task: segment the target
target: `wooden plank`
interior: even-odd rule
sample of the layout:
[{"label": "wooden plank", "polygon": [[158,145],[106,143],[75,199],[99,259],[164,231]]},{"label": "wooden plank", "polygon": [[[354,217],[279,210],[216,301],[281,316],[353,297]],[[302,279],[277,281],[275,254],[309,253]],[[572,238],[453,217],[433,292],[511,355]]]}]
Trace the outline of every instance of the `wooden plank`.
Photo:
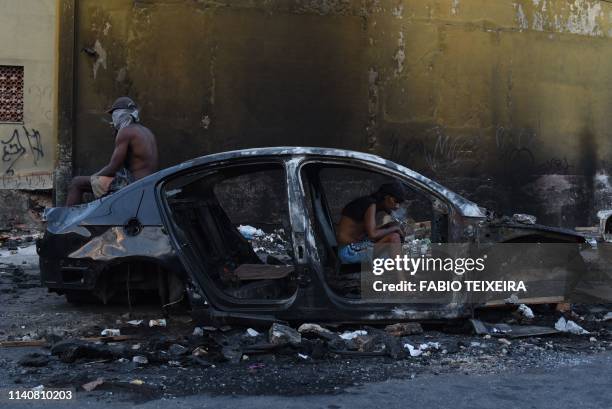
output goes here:
[{"label": "wooden plank", "polygon": [[[518,303],[525,304],[555,304],[564,302],[565,298],[562,296],[550,296],[546,297],[519,298]],[[485,303],[485,307],[498,307],[512,305],[502,299],[498,300],[492,300]]]},{"label": "wooden plank", "polygon": [[[8,341],[0,342],[0,347],[39,347],[47,345],[46,339],[39,339],[41,340],[19,341]],[[134,335],[120,335],[118,336],[105,336],[93,337],[79,338],[79,340],[91,342],[96,342],[100,341],[105,342],[118,342],[130,340],[138,338]]]},{"label": "wooden plank", "polygon": [[266,279],[281,279],[286,277],[295,270],[294,266],[288,265],[278,265],[256,264],[242,264],[235,269],[234,273],[237,278],[242,281]]}]

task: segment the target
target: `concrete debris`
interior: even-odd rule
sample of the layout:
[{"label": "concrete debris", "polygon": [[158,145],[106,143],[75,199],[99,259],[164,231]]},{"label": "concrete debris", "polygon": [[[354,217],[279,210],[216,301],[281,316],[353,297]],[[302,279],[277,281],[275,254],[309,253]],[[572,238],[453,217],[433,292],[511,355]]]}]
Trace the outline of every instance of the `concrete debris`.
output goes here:
[{"label": "concrete debris", "polygon": [[147,357],[141,355],[137,355],[132,358],[132,361],[137,364],[142,365],[148,364],[149,361]]},{"label": "concrete debris", "polygon": [[363,336],[368,334],[367,331],[363,330],[358,330],[354,331],[345,331],[344,333],[340,334],[340,338],[344,340],[351,340],[359,336]]},{"label": "concrete debris", "polygon": [[105,336],[103,337],[110,336],[117,336],[121,335],[119,329],[105,329],[101,332],[101,336]]},{"label": "concrete debris", "polygon": [[391,335],[396,336],[404,336],[418,334],[422,334],[423,330],[422,326],[416,322],[409,322],[405,323],[398,323],[386,326],[385,331]]},{"label": "concrete debris", "polygon": [[168,354],[174,357],[185,355],[188,353],[188,348],[185,347],[179,344],[172,344],[168,349]]},{"label": "concrete debris", "polygon": [[505,338],[499,338],[498,341],[499,342],[505,345],[510,345],[512,344],[511,341],[510,341]]},{"label": "concrete debris", "polygon": [[531,308],[524,304],[520,304],[517,310],[521,313],[524,318],[528,320],[531,320],[535,318],[535,316]]},{"label": "concrete debris", "polygon": [[298,327],[298,332],[303,335],[308,334],[312,334],[324,339],[330,340],[337,339],[338,335],[331,331],[317,324],[309,323],[304,323]]},{"label": "concrete debris", "polygon": [[192,333],[193,336],[202,336],[204,335],[204,331],[203,329],[199,327],[195,327]]},{"label": "concrete debris", "polygon": [[580,335],[589,334],[589,331],[587,331],[573,321],[567,320],[563,317],[560,317],[558,321],[555,324],[555,329],[561,332],[572,333],[570,334]]},{"label": "concrete debris", "polygon": [[162,327],[166,327],[166,319],[155,319],[149,321],[149,327],[153,327],[157,326]]},{"label": "concrete debris", "polygon": [[301,334],[297,331],[287,326],[277,323],[273,323],[269,331],[269,342],[274,345],[283,345],[288,343],[292,345],[299,345],[301,342]]},{"label": "concrete debris", "polygon": [[251,337],[256,337],[262,335],[259,332],[251,328],[249,328],[246,330],[246,334]]},{"label": "concrete debris", "polygon": [[104,378],[100,378],[102,377],[96,379],[81,386],[85,391],[90,392],[96,389],[96,388],[104,383]]},{"label": "concrete debris", "polygon": [[225,359],[231,363],[238,363],[241,361],[243,353],[241,349],[239,347],[232,345],[228,346],[224,346],[222,349],[222,354]]}]

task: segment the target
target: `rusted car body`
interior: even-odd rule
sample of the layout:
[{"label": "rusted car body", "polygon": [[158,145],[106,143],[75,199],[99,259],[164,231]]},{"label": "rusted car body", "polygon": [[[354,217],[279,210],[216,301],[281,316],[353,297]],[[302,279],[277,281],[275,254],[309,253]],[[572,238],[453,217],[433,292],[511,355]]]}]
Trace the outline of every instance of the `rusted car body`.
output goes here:
[{"label": "rusted car body", "polygon": [[[279,147],[240,150],[201,157],[155,173],[111,195],[81,206],[49,209],[46,213],[47,227],[44,237],[38,242],[42,283],[51,291],[66,295],[71,300],[97,297],[105,302],[119,292],[147,288],[158,290],[165,306],[178,301],[185,293],[195,316],[229,322],[238,320],[273,321],[323,321],[352,322],[442,319],[464,317],[473,307],[456,300],[439,305],[372,303],[344,295],[338,289],[338,280],[355,273],[338,264],[333,222],[319,176],[322,169],[356,169],[385,177],[398,179],[436,204],[432,213],[432,235],[436,241],[451,243],[548,242],[583,243],[585,238],[570,230],[520,223],[507,218],[496,218],[483,208],[416,172],[374,155],[344,150],[318,148]],[[288,245],[288,261],[267,263],[259,258],[220,205],[216,186],[224,181],[256,175],[261,169],[272,171],[283,178],[276,186],[280,196],[270,200],[270,205],[287,209],[283,225]],[[261,189],[273,188],[266,181]]]}]

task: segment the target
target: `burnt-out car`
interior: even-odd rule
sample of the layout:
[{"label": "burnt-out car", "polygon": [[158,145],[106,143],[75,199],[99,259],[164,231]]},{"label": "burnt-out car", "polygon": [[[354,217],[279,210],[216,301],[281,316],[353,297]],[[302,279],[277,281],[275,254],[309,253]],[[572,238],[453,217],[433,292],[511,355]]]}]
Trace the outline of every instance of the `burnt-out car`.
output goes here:
[{"label": "burnt-out car", "polygon": [[[351,322],[457,318],[470,313],[471,305],[451,300],[447,303],[378,303],[360,299],[358,288],[360,266],[340,264],[337,255],[336,226],[343,206],[353,198],[373,192],[379,184],[394,180],[402,182],[409,192],[404,208],[410,217],[414,234],[435,243],[475,243],[486,247],[487,243],[513,242],[526,243],[584,243],[584,238],[573,231],[493,216],[483,208],[416,172],[375,155],[336,149],[289,147],[240,150],[204,156],[155,173],[111,195],[80,206],[49,209],[46,213],[47,228],[44,236],[38,243],[42,282],[50,291],[66,295],[70,301],[98,299],[103,301],[148,290],[158,292],[164,305],[176,303],[186,296],[195,315],[227,322],[234,320],[334,321]],[[244,234],[246,224],[261,235]]]}]

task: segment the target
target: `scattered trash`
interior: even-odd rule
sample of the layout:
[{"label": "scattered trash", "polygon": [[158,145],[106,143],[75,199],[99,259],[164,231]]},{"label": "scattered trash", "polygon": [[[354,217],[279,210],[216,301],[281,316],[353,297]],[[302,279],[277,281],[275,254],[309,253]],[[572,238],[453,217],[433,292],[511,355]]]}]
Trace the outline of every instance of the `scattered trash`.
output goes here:
[{"label": "scattered trash", "polygon": [[242,236],[248,240],[253,238],[254,237],[259,236],[263,236],[266,234],[261,230],[249,225],[239,225],[238,229]]},{"label": "scattered trash", "polygon": [[45,389],[44,385],[40,385],[33,387],[29,390],[34,391],[41,391],[45,390]]},{"label": "scattered trash", "polygon": [[559,331],[578,335],[589,334],[589,332],[584,329],[573,321],[567,320],[563,317],[560,317],[558,321],[555,324],[555,329]]},{"label": "scattered trash", "polygon": [[422,355],[423,351],[420,350],[420,348],[417,348],[412,345],[408,343],[405,343],[404,346],[405,349],[408,349],[409,353],[411,357],[417,357],[421,355]]},{"label": "scattered trash", "polygon": [[292,345],[297,345],[301,343],[301,334],[297,331],[287,326],[277,323],[273,323],[269,331],[269,343],[276,345],[282,345],[288,343]]},{"label": "scattered trash", "polygon": [[246,334],[251,337],[256,337],[262,335],[259,332],[251,328],[249,328],[246,330]]},{"label": "scattered trash", "polygon": [[307,360],[309,357],[310,356],[300,353],[298,353],[298,357],[302,359]]},{"label": "scattered trash", "polygon": [[530,320],[535,318],[535,316],[531,308],[524,304],[520,304],[517,310],[520,312],[525,319]]},{"label": "scattered trash", "polygon": [[140,349],[141,345],[139,343],[137,344],[133,344],[131,347],[132,350],[136,350]]},{"label": "scattered trash", "polygon": [[590,337],[589,340],[591,342],[597,342],[597,339],[594,337]]},{"label": "scattered trash", "polygon": [[359,336],[368,335],[367,331],[363,330],[357,330],[355,331],[345,331],[344,333],[340,334],[340,338],[344,340],[351,340]]},{"label": "scattered trash", "polygon": [[508,339],[504,338],[499,338],[498,341],[499,342],[505,345],[511,345],[512,343]]},{"label": "scattered trash", "polygon": [[527,224],[532,225],[536,223],[537,219],[535,216],[527,214],[515,213],[517,214],[513,214],[512,219],[514,221],[518,223]]},{"label": "scattered trash", "polygon": [[192,355],[198,357],[208,355],[208,351],[203,347],[200,347],[202,346],[196,348],[192,351]]},{"label": "scattered trash", "polygon": [[519,304],[519,300],[517,295],[516,294],[512,294],[511,296],[506,299],[504,299],[504,302],[508,304]]},{"label": "scattered trash", "polygon": [[142,324],[143,320],[129,320],[131,321],[127,321],[127,323],[133,326],[138,326]]},{"label": "scattered trash", "polygon": [[96,379],[81,386],[85,391],[90,392],[96,389],[96,388],[104,383],[104,378],[100,378],[102,377]]},{"label": "scattered trash", "polygon": [[609,313],[606,313],[602,319],[604,321],[612,320],[612,312],[607,312]]},{"label": "scattered trash", "polygon": [[398,323],[386,326],[385,331],[391,335],[396,336],[403,336],[417,334],[422,334],[423,330],[422,326],[416,322],[408,322],[404,323]]},{"label": "scattered trash", "polygon": [[202,336],[204,335],[204,331],[203,329],[199,327],[195,327],[192,333],[193,336]]},{"label": "scattered trash", "polygon": [[149,361],[148,360],[145,356],[139,355],[137,355],[132,358],[132,361],[137,364],[143,365],[148,364]]},{"label": "scattered trash", "polygon": [[119,329],[105,329],[101,332],[101,336],[105,336],[103,337],[110,336],[117,336],[121,335]]},{"label": "scattered trash", "polygon": [[162,327],[166,327],[166,319],[155,319],[149,321],[149,327],[153,327],[157,326]]},{"label": "scattered trash", "polygon": [[139,379],[134,379],[130,381],[130,384],[135,385],[143,385],[144,383],[145,382]]}]

